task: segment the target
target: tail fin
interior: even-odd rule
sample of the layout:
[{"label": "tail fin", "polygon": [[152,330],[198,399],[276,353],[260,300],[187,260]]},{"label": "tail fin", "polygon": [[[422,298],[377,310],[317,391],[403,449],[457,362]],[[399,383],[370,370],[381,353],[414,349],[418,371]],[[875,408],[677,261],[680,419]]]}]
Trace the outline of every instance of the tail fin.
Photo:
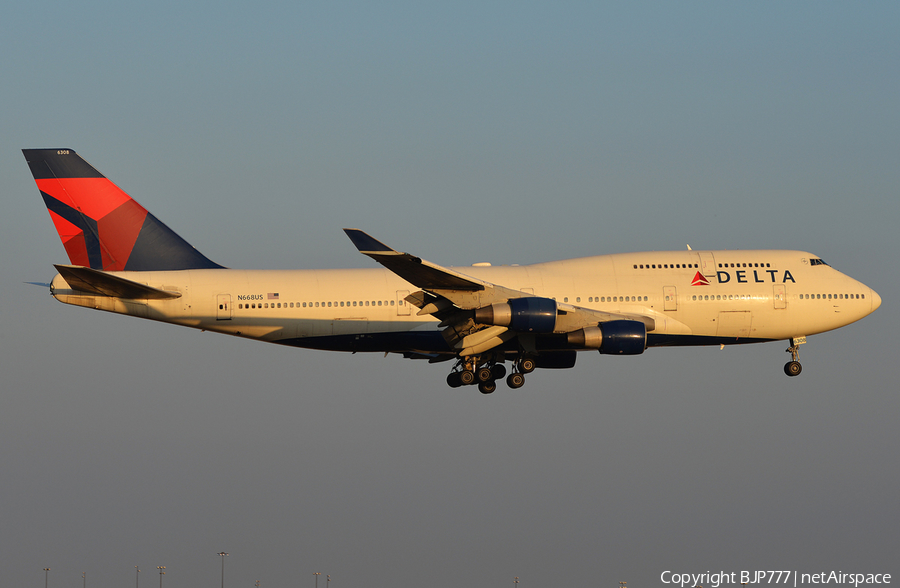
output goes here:
[{"label": "tail fin", "polygon": [[152,271],[215,268],[222,268],[204,256],[79,156],[72,149],[23,149],[24,155],[72,264],[107,271],[123,270],[140,271]]}]

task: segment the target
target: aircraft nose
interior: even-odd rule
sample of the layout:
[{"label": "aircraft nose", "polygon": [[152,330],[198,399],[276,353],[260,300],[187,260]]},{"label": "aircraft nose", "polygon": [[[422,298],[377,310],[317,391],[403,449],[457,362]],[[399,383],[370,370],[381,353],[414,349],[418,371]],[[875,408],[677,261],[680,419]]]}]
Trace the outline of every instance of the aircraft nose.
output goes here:
[{"label": "aircraft nose", "polygon": [[874,311],[879,308],[882,302],[881,298],[875,291],[870,288],[871,306],[871,310]]}]

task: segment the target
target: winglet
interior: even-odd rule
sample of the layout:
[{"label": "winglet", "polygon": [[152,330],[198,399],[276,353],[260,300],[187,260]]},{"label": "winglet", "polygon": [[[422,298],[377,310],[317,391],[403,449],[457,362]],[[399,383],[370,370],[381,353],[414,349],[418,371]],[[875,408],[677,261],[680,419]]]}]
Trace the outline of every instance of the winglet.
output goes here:
[{"label": "winglet", "polygon": [[377,253],[381,254],[398,253],[397,251],[384,244],[361,230],[357,229],[349,229],[345,228],[344,231],[361,253]]},{"label": "winglet", "polygon": [[408,253],[399,252],[384,244],[359,229],[343,229],[361,253],[370,257],[405,280],[418,287],[427,290],[439,289],[446,290],[480,291],[485,289],[487,283],[426,261]]}]

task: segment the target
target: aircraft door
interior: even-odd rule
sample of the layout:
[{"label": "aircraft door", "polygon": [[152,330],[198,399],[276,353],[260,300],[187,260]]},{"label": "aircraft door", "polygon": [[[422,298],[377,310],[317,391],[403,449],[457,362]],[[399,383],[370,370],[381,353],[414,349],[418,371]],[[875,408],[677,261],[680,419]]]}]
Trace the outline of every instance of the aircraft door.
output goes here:
[{"label": "aircraft door", "polygon": [[409,295],[409,290],[398,290],[396,294],[397,316],[406,316],[410,315],[411,311],[411,304],[404,299]]},{"label": "aircraft door", "polygon": [[677,292],[675,286],[664,286],[664,311],[677,311]]},{"label": "aircraft door", "polygon": [[699,252],[701,271],[704,276],[708,277],[715,276],[717,273],[716,265],[714,256],[712,252]]},{"label": "aircraft door", "polygon": [[786,289],[784,284],[775,284],[773,296],[774,304],[774,309],[786,309]]},{"label": "aircraft door", "polygon": [[216,296],[217,310],[217,320],[231,320],[232,316],[232,311],[231,294],[220,294]]}]

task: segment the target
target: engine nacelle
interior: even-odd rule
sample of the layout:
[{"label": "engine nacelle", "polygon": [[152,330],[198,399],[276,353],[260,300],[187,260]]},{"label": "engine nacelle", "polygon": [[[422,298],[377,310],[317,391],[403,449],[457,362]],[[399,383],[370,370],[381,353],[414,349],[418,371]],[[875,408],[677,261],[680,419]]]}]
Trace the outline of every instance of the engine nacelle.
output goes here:
[{"label": "engine nacelle", "polygon": [[557,313],[557,303],[552,299],[537,297],[512,298],[507,303],[496,303],[475,310],[475,319],[477,323],[501,326],[505,326],[515,331],[534,333],[552,333],[555,329]]},{"label": "engine nacelle", "polygon": [[646,347],[646,326],[643,322],[628,320],[616,320],[602,323],[598,326],[591,326],[567,333],[567,339],[569,344],[577,347],[598,349],[601,354],[637,355],[643,353]]}]

